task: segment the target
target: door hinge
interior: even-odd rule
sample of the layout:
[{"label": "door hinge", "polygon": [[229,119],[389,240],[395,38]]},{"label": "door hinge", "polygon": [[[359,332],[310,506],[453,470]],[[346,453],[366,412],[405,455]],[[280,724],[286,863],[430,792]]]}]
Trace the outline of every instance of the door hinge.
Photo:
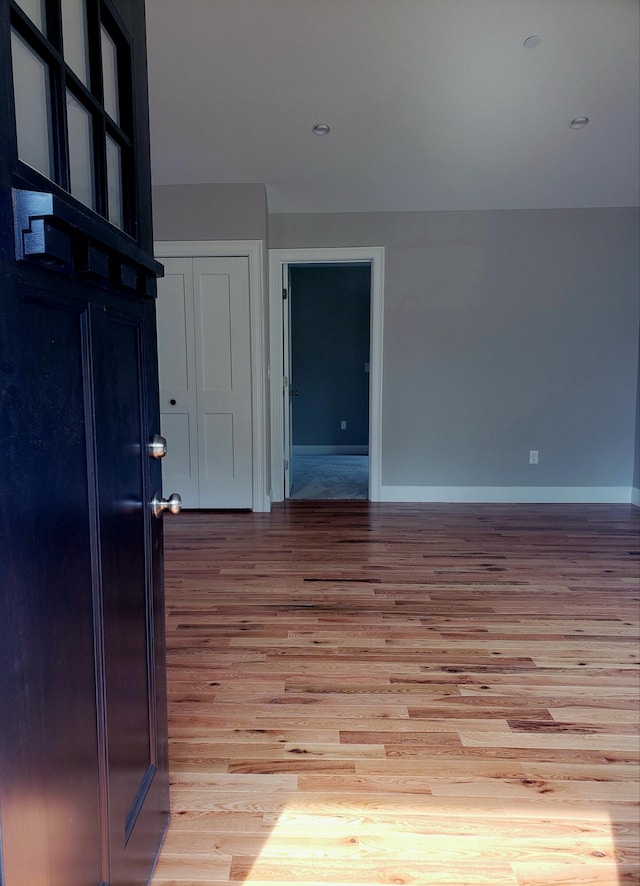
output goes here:
[{"label": "door hinge", "polygon": [[287,300],[288,296],[288,292],[286,288],[283,288],[282,293],[283,300]]},{"label": "door hinge", "polygon": [[289,468],[289,461],[288,459],[284,459],[284,469],[286,472]]}]

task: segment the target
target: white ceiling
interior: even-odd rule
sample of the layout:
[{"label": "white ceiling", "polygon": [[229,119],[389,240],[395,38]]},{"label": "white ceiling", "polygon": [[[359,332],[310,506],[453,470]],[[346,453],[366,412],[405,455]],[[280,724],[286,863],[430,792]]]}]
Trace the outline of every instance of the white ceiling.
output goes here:
[{"label": "white ceiling", "polygon": [[[634,206],[640,204],[640,0],[147,0],[153,183],[265,182],[271,212],[411,211],[434,210]],[[314,122],[329,122],[332,134],[319,138],[310,131]],[[567,124],[581,114],[591,118],[588,127],[574,132]],[[524,39],[538,34],[543,41],[537,49],[523,48]]]}]

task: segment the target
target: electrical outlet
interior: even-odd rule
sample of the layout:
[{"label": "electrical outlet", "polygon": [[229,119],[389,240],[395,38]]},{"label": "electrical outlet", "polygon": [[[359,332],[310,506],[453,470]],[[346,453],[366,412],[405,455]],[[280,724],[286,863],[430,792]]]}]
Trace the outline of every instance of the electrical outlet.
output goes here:
[{"label": "electrical outlet", "polygon": [[539,462],[539,450],[530,450],[529,459],[529,465],[537,465]]},{"label": "electrical outlet", "polygon": [[347,428],[347,422],[346,420],[342,420],[340,423],[340,429],[342,430],[346,430]]}]

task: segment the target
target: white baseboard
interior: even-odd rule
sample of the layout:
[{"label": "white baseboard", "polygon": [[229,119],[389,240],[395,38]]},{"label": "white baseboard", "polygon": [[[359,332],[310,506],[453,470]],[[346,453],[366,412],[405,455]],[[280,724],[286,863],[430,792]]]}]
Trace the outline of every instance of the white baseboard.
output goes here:
[{"label": "white baseboard", "polygon": [[632,499],[632,490],[628,487],[475,487],[449,486],[383,486],[381,488],[381,502],[406,502],[417,503],[421,502],[476,503],[573,503],[628,504]]},{"label": "white baseboard", "polygon": [[631,502],[634,506],[640,507],[640,488],[633,487],[631,491]]},{"label": "white baseboard", "polygon": [[368,445],[292,445],[292,455],[368,455]]}]

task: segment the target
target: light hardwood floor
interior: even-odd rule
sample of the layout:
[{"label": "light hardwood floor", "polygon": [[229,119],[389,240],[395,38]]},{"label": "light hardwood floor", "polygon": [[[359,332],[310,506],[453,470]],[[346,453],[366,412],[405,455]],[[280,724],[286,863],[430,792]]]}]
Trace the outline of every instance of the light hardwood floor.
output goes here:
[{"label": "light hardwood floor", "polygon": [[193,513],[165,520],[172,821],[153,881],[154,886],[197,884],[350,884],[483,884],[487,886],[548,886],[552,884],[627,884],[639,882],[638,721],[639,511],[631,506],[510,506],[384,505],[336,501],[277,504],[271,514]]}]

